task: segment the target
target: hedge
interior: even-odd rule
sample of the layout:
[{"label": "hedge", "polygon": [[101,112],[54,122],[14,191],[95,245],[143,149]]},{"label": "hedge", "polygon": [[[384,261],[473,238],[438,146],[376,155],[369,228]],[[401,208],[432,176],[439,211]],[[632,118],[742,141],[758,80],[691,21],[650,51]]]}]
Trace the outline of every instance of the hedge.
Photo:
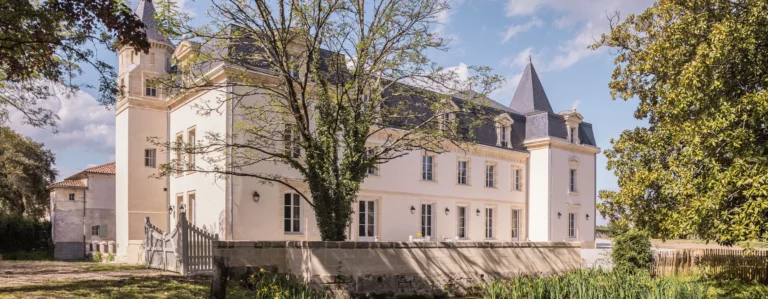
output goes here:
[{"label": "hedge", "polygon": [[51,238],[51,225],[49,221],[42,221],[21,216],[15,215],[11,215],[0,212],[0,253],[6,253],[26,251],[48,251],[52,250],[53,246]]}]

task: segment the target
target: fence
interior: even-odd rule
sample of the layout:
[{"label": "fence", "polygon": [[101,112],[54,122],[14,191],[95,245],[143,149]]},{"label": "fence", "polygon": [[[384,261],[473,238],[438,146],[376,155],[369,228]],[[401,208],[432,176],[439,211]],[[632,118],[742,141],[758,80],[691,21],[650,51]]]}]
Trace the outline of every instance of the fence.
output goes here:
[{"label": "fence", "polygon": [[659,276],[667,276],[685,274],[697,271],[709,276],[728,279],[738,278],[744,280],[751,280],[768,283],[768,250],[756,250],[746,251],[742,249],[683,249],[681,250],[659,251],[654,252],[654,261],[652,269],[653,274]]},{"label": "fence", "polygon": [[218,234],[210,234],[195,226],[188,223],[185,212],[181,212],[175,228],[169,235],[152,224],[148,216],[145,221],[145,263],[148,268],[152,268],[181,273],[182,275],[209,274],[213,272],[213,242],[218,240]]}]

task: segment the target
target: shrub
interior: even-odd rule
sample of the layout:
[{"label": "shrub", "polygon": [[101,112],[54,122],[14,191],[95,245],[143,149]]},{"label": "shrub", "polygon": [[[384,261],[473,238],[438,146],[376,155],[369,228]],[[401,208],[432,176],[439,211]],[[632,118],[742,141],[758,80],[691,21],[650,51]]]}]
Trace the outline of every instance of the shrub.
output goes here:
[{"label": "shrub", "polygon": [[614,245],[612,249],[612,258],[615,270],[626,272],[634,272],[640,270],[650,271],[653,262],[653,258],[651,250],[651,244],[648,233],[634,229],[630,229],[617,236],[614,240]]},{"label": "shrub", "polygon": [[328,298],[327,294],[321,291],[314,290],[304,283],[292,279],[289,275],[285,274],[273,273],[267,272],[262,269],[260,272],[252,275],[245,282],[229,287],[227,298],[251,298],[262,299],[285,298],[295,298],[318,299]]},{"label": "shrub", "polygon": [[113,262],[115,259],[115,255],[111,253],[109,253],[106,258],[107,261],[109,262]]},{"label": "shrub", "polygon": [[42,221],[17,215],[11,215],[0,212],[0,253],[6,254],[15,252],[34,251],[47,252],[52,251],[53,246],[51,238],[51,224],[47,221]]},{"label": "shrub", "polygon": [[101,262],[102,260],[102,255],[101,253],[97,251],[98,252],[94,252],[92,256],[92,260],[95,262]]}]

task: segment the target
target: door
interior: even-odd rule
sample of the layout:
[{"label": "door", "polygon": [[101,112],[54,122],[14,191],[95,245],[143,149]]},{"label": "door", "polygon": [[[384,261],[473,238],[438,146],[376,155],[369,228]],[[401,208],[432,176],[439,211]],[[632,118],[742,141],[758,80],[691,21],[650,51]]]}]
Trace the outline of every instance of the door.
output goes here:
[{"label": "door", "polygon": [[359,200],[359,207],[358,211],[359,215],[359,223],[358,236],[359,241],[375,241],[376,223],[376,208],[375,201],[371,200]]}]

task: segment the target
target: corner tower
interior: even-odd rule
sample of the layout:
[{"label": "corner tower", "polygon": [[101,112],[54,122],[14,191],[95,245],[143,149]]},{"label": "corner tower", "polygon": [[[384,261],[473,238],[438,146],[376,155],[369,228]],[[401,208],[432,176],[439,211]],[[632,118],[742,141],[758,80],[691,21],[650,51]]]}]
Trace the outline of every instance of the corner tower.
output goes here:
[{"label": "corner tower", "polygon": [[147,53],[141,52],[129,47],[124,47],[118,50],[119,60],[118,84],[125,93],[118,101],[116,111],[116,235],[118,257],[124,261],[136,263],[143,259],[142,250],[145,217],[150,217],[153,224],[164,230],[168,229],[167,194],[167,180],[150,178],[158,171],[157,167],[167,161],[166,154],[150,142],[147,138],[157,137],[159,142],[166,142],[168,138],[168,115],[163,92],[151,84],[151,79],[168,74],[170,66],[170,58],[174,50],[173,42],[158,32],[158,26],[154,19],[155,8],[150,0],[140,0],[135,13],[144,24],[150,47]]}]

